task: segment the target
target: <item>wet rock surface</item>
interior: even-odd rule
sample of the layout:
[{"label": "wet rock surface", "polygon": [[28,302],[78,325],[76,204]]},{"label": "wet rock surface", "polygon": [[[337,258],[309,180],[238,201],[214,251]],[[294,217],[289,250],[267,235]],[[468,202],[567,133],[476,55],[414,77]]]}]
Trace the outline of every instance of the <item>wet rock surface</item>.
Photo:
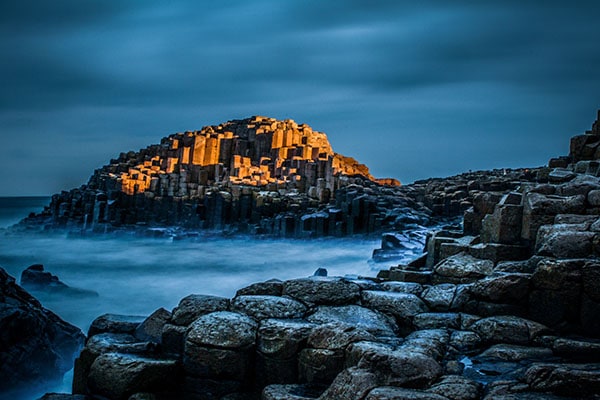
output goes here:
[{"label": "wet rock surface", "polygon": [[[382,271],[377,278],[312,277],[279,282],[264,282],[251,285],[231,300],[218,301],[218,307],[201,308],[179,319],[177,309],[163,323],[162,346],[148,345],[125,330],[117,317],[111,317],[102,332],[129,336],[95,338],[92,332],[75,368],[78,383],[74,393],[124,398],[136,390],[170,398],[214,399],[435,399],[596,399],[600,397],[599,347],[600,339],[600,302],[599,275],[600,211],[597,191],[600,186],[597,150],[600,140],[597,122],[593,130],[571,141],[571,155],[549,162],[549,167],[526,171],[500,171],[419,182],[407,190],[434,213],[447,216],[465,211],[463,227],[448,227],[427,237],[426,254],[417,260]],[[396,234],[385,238],[384,247],[399,246]],[[112,373],[131,361],[132,367],[117,377]],[[155,361],[166,371],[160,378],[153,373]],[[181,344],[165,346],[165,337]],[[416,223],[397,219],[398,225]]]},{"label": "wet rock surface", "polygon": [[72,368],[73,359],[83,344],[85,337],[79,329],[62,320],[56,315],[42,306],[39,302],[20,286],[16,284],[15,279],[6,273],[4,269],[0,268],[0,377],[0,394],[8,391],[22,389],[28,386],[60,379],[65,372]]}]

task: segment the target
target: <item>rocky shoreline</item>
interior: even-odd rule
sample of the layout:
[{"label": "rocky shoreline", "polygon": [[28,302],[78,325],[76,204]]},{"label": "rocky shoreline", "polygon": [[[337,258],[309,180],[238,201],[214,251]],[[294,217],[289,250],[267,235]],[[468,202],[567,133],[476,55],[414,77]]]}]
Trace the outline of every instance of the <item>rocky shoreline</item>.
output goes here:
[{"label": "rocky shoreline", "polygon": [[[174,310],[159,309],[146,318],[106,314],[97,318],[90,327],[84,347],[76,361],[72,394],[47,394],[44,399],[166,399],[277,400],[328,399],[349,400],[420,399],[443,400],[498,399],[600,399],[600,115],[590,131],[571,140],[570,155],[550,160],[548,167],[526,170],[465,174],[443,180],[434,179],[399,188],[378,188],[392,197],[399,190],[428,216],[450,216],[464,212],[463,228],[452,227],[428,235],[425,254],[410,263],[381,271],[377,277],[327,277],[322,270],[312,277],[280,281],[275,279],[242,287],[232,299],[195,294],[183,298]],[[422,224],[397,210],[390,236],[384,236],[382,250],[394,250],[400,232]]]}]

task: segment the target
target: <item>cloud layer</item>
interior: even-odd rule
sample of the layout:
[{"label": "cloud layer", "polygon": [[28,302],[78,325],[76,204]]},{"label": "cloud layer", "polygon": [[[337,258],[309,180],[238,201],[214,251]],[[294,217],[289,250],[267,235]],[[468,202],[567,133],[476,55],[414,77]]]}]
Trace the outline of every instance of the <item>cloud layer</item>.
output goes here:
[{"label": "cloud layer", "polygon": [[0,119],[3,141],[0,151],[7,172],[0,175],[0,195],[48,194],[84,183],[92,171],[120,152],[144,147],[168,134],[255,114],[296,119],[328,134],[335,150],[355,157],[369,165],[376,176],[394,176],[405,182],[436,175],[448,175],[470,169],[541,165],[550,157],[568,152],[568,137],[589,128],[600,102],[600,32],[597,28],[600,2],[528,1],[447,2],[443,1],[240,1],[87,1],[66,0],[40,1],[0,2],[0,75],[4,81],[0,93]]}]

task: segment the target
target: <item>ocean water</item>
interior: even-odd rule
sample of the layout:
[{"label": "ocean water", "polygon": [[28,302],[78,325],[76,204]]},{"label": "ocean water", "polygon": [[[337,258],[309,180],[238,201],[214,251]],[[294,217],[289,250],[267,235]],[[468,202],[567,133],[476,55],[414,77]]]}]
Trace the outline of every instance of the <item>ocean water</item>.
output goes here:
[{"label": "ocean water", "polygon": [[[65,234],[39,235],[8,234],[3,228],[0,232],[0,265],[19,281],[21,272],[31,264],[43,264],[46,270],[56,275],[69,286],[98,292],[98,296],[80,297],[34,293],[44,306],[86,332],[92,320],[103,313],[146,315],[161,307],[171,310],[183,296],[194,293],[232,297],[238,289],[254,282],[275,278],[282,280],[312,275],[317,268],[326,268],[330,275],[352,275],[375,276],[377,270],[395,264],[369,264],[373,249],[380,247],[380,240],[359,238],[303,240],[263,240],[246,237],[227,238],[217,237],[191,241],[162,238],[88,237],[69,237]],[[0,198],[0,228],[8,227],[33,211],[38,212],[49,202],[49,198]],[[61,389],[69,390],[68,375]]]}]

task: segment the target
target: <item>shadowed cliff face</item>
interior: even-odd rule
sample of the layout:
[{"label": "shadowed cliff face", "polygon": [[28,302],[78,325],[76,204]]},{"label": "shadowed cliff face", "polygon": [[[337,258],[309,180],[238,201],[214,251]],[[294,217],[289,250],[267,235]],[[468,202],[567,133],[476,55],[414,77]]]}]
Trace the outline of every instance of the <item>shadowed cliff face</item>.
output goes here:
[{"label": "shadowed cliff face", "polygon": [[235,120],[214,126],[208,126],[196,131],[175,134],[163,139],[160,145],[151,146],[138,153],[126,153],[103,169],[103,177],[107,174],[109,179],[116,179],[122,191],[130,195],[143,192],[151,192],[158,196],[196,196],[202,194],[202,188],[213,183],[225,183],[255,186],[279,185],[290,186],[305,193],[312,187],[318,187],[320,179],[324,180],[325,189],[329,191],[336,189],[336,177],[340,175],[361,176],[372,181],[395,186],[400,185],[396,179],[378,180],[371,175],[368,168],[354,159],[335,153],[325,134],[314,130],[306,124],[298,124],[292,120],[279,121],[273,118],[256,116],[242,120]]}]

